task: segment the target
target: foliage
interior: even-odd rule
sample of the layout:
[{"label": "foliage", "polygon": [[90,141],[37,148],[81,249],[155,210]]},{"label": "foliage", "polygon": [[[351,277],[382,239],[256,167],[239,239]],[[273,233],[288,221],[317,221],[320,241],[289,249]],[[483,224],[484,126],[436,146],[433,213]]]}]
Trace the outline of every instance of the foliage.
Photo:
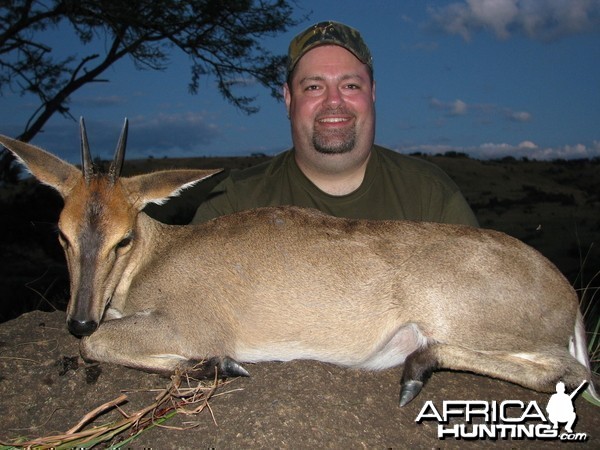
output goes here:
[{"label": "foliage", "polygon": [[[586,324],[588,347],[588,352],[592,373],[597,376],[600,375],[600,304],[599,300],[600,296],[600,287],[596,282],[600,277],[600,270],[592,277],[588,283],[578,290],[581,302],[581,308]],[[600,402],[589,395],[583,395],[587,400],[600,407]]]},{"label": "foliage", "polygon": [[585,253],[580,255],[581,268],[577,278],[574,283],[577,287],[578,294],[580,298],[580,306],[586,325],[588,346],[588,350],[592,370],[595,374],[600,375],[600,286],[598,282],[600,279],[600,270],[590,277],[586,277],[585,270],[592,253],[593,247],[593,242]]},{"label": "foliage", "polygon": [[[69,99],[73,93],[88,83],[107,82],[100,76],[110,67],[126,56],[131,57],[138,69],[163,70],[168,66],[170,53],[174,49],[184,52],[190,59],[191,68],[190,93],[197,93],[200,77],[210,74],[216,77],[218,89],[225,98],[246,113],[257,112],[253,97],[235,94],[234,90],[240,79],[255,81],[268,88],[273,96],[278,97],[283,78],[284,56],[272,54],[261,45],[262,38],[282,33],[297,23],[292,17],[292,8],[287,0],[131,0],[127,1],[81,0],[16,0],[0,3],[0,95],[9,90],[21,94],[33,94],[39,98],[40,104],[30,117],[19,140],[30,141],[55,112],[69,117]],[[70,55],[60,57],[45,43],[48,34],[62,27],[71,29],[74,36],[82,45]],[[86,45],[95,41],[104,43],[103,54],[86,52]]]},{"label": "foliage", "polygon": [[468,159],[469,157],[469,155],[467,153],[454,151],[446,151],[443,155],[443,156],[453,158],[464,158]]}]

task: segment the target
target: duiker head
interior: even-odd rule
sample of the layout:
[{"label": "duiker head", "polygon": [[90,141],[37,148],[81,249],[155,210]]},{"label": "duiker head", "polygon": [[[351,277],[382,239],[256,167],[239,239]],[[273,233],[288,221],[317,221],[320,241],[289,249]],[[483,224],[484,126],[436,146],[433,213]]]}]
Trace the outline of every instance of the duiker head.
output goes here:
[{"label": "duiker head", "polygon": [[[80,122],[82,169],[78,168],[37,147],[0,135],[0,142],[13,153],[39,181],[56,189],[64,199],[64,206],[59,219],[59,239],[65,253],[69,270],[71,295],[67,311],[67,321],[70,332],[80,336],[89,335],[96,330],[119,283],[127,282],[132,270],[129,266],[146,233],[138,218],[141,211],[148,203],[163,203],[172,195],[221,170],[181,170],[165,171],[125,178],[120,178],[125,152],[128,125],[126,119],[121,133],[112,163],[105,174],[93,166],[83,118]],[[137,263],[144,255],[137,255]]]}]

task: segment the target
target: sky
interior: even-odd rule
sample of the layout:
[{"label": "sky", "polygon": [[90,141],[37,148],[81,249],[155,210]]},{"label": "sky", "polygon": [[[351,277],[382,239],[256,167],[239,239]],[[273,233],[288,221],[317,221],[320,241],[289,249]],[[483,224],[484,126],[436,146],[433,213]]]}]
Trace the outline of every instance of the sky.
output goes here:
[{"label": "sky", "polygon": [[[510,157],[536,159],[600,157],[600,0],[357,0],[294,0],[296,18],[309,17],[285,34],[264,40],[264,46],[275,53],[284,54],[292,37],[312,24],[324,20],[337,20],[358,29],[373,53],[376,87],[377,143],[404,153],[427,153],[462,152],[479,159]],[[241,156],[255,153],[276,154],[291,147],[290,127],[284,104],[273,99],[266,90],[250,81],[241,93],[255,96],[259,112],[250,116],[235,108],[219,95],[213,78],[205,77],[196,96],[189,93],[190,70],[187,56],[173,52],[169,68],[163,71],[139,71],[129,59],[118,63],[102,76],[111,82],[87,85],[72,95],[70,107],[73,117],[85,116],[92,154],[110,160],[125,116],[129,121],[128,158],[211,156]],[[78,122],[56,114],[32,142],[72,162],[79,163]],[[21,97],[6,91],[0,99],[0,133],[16,137],[38,105],[34,97]],[[67,28],[56,30],[48,39],[57,52],[74,53],[81,50]]]}]

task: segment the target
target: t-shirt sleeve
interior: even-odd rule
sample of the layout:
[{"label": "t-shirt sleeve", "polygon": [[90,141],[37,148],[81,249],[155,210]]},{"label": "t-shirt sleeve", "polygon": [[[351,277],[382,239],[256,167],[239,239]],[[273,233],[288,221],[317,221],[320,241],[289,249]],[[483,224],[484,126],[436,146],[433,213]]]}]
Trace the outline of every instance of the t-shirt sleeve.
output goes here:
[{"label": "t-shirt sleeve", "polygon": [[235,190],[231,177],[228,177],[218,184],[211,192],[206,200],[198,207],[194,216],[190,223],[195,224],[205,222],[214,218],[232,213],[236,211],[233,202],[233,197]]},{"label": "t-shirt sleeve", "polygon": [[453,195],[450,197],[447,205],[443,212],[442,222],[445,223],[470,225],[468,226],[479,227],[478,221],[473,211],[460,191],[455,191]]}]

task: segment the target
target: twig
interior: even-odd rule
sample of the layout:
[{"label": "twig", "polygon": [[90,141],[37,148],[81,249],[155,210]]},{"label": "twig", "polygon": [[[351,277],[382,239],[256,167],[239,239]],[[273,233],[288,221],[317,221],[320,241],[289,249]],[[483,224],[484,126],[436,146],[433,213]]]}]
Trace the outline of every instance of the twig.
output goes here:
[{"label": "twig", "polygon": [[84,426],[90,421],[94,419],[103,412],[111,408],[121,404],[126,401],[127,401],[128,397],[123,394],[115,399],[106,403],[101,405],[85,415],[80,421],[80,422],[66,432],[67,435],[76,433],[79,430]]}]

